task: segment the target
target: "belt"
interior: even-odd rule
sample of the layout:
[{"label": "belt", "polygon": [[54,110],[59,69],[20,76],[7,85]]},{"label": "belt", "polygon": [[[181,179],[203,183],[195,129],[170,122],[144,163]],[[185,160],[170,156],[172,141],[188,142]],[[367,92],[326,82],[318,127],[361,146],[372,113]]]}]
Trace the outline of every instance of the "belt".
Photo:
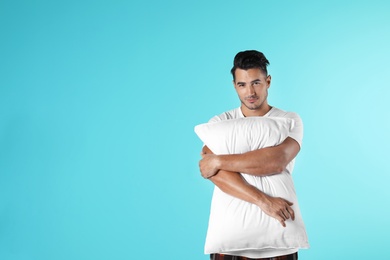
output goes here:
[{"label": "belt", "polygon": [[267,258],[250,258],[246,257],[229,255],[221,254],[211,254],[210,256],[210,260],[296,260],[298,259],[298,255],[297,253],[293,253],[293,254],[279,256]]}]

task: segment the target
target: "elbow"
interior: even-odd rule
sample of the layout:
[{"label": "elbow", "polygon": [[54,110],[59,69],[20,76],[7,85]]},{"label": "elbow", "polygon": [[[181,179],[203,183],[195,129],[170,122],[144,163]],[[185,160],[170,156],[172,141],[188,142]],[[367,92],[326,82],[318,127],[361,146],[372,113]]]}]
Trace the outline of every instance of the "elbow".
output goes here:
[{"label": "elbow", "polygon": [[274,171],[273,169],[274,174],[278,174],[282,173],[285,169],[287,167],[283,167],[278,165],[276,167],[275,165]]},{"label": "elbow", "polygon": [[286,168],[288,163],[286,159],[285,158],[281,156],[279,159],[274,162],[273,172],[276,174],[279,174],[283,172]]}]

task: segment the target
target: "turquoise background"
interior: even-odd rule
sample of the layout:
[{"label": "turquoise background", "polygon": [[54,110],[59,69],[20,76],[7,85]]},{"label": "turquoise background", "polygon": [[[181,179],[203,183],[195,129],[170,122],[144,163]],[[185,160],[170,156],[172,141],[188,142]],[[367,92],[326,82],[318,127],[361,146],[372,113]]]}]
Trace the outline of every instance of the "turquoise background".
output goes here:
[{"label": "turquoise background", "polygon": [[193,127],[224,111],[239,106],[229,73],[234,55],[241,50],[256,49],[264,52],[271,63],[269,71],[273,78],[269,100],[271,105],[300,113],[305,125],[304,144],[297,161],[294,178],[312,249],[300,251],[300,259],[360,259],[389,258],[388,243],[390,206],[389,171],[389,115],[390,5],[388,1],[133,1],[46,1],[0,0],[0,260],[131,259],[209,259],[202,253],[213,185],[201,178],[197,166],[201,144],[193,131]]}]

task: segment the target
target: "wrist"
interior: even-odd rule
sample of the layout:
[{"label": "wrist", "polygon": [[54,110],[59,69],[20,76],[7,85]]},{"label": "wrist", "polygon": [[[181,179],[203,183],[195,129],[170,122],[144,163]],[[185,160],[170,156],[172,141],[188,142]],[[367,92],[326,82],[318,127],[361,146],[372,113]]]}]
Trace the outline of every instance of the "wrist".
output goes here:
[{"label": "wrist", "polygon": [[222,170],[231,171],[231,167],[229,166],[231,162],[229,158],[230,158],[230,155],[217,155],[216,158],[216,164],[218,168],[218,169]]},{"label": "wrist", "polygon": [[259,207],[261,208],[265,206],[267,202],[267,198],[268,196],[264,193],[260,191],[256,194],[255,199],[255,204]]},{"label": "wrist", "polygon": [[217,170],[223,170],[223,161],[222,156],[224,155],[214,155],[214,165]]}]

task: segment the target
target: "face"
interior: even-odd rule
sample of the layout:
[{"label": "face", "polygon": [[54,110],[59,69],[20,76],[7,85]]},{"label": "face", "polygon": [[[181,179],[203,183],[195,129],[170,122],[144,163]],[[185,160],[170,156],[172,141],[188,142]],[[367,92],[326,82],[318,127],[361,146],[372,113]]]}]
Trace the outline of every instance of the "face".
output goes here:
[{"label": "face", "polygon": [[241,102],[241,110],[245,116],[262,116],[266,114],[270,109],[267,101],[268,91],[271,81],[271,76],[267,76],[262,70],[255,68],[246,70],[238,69],[235,70],[235,79],[233,82],[236,91],[238,95]]}]

